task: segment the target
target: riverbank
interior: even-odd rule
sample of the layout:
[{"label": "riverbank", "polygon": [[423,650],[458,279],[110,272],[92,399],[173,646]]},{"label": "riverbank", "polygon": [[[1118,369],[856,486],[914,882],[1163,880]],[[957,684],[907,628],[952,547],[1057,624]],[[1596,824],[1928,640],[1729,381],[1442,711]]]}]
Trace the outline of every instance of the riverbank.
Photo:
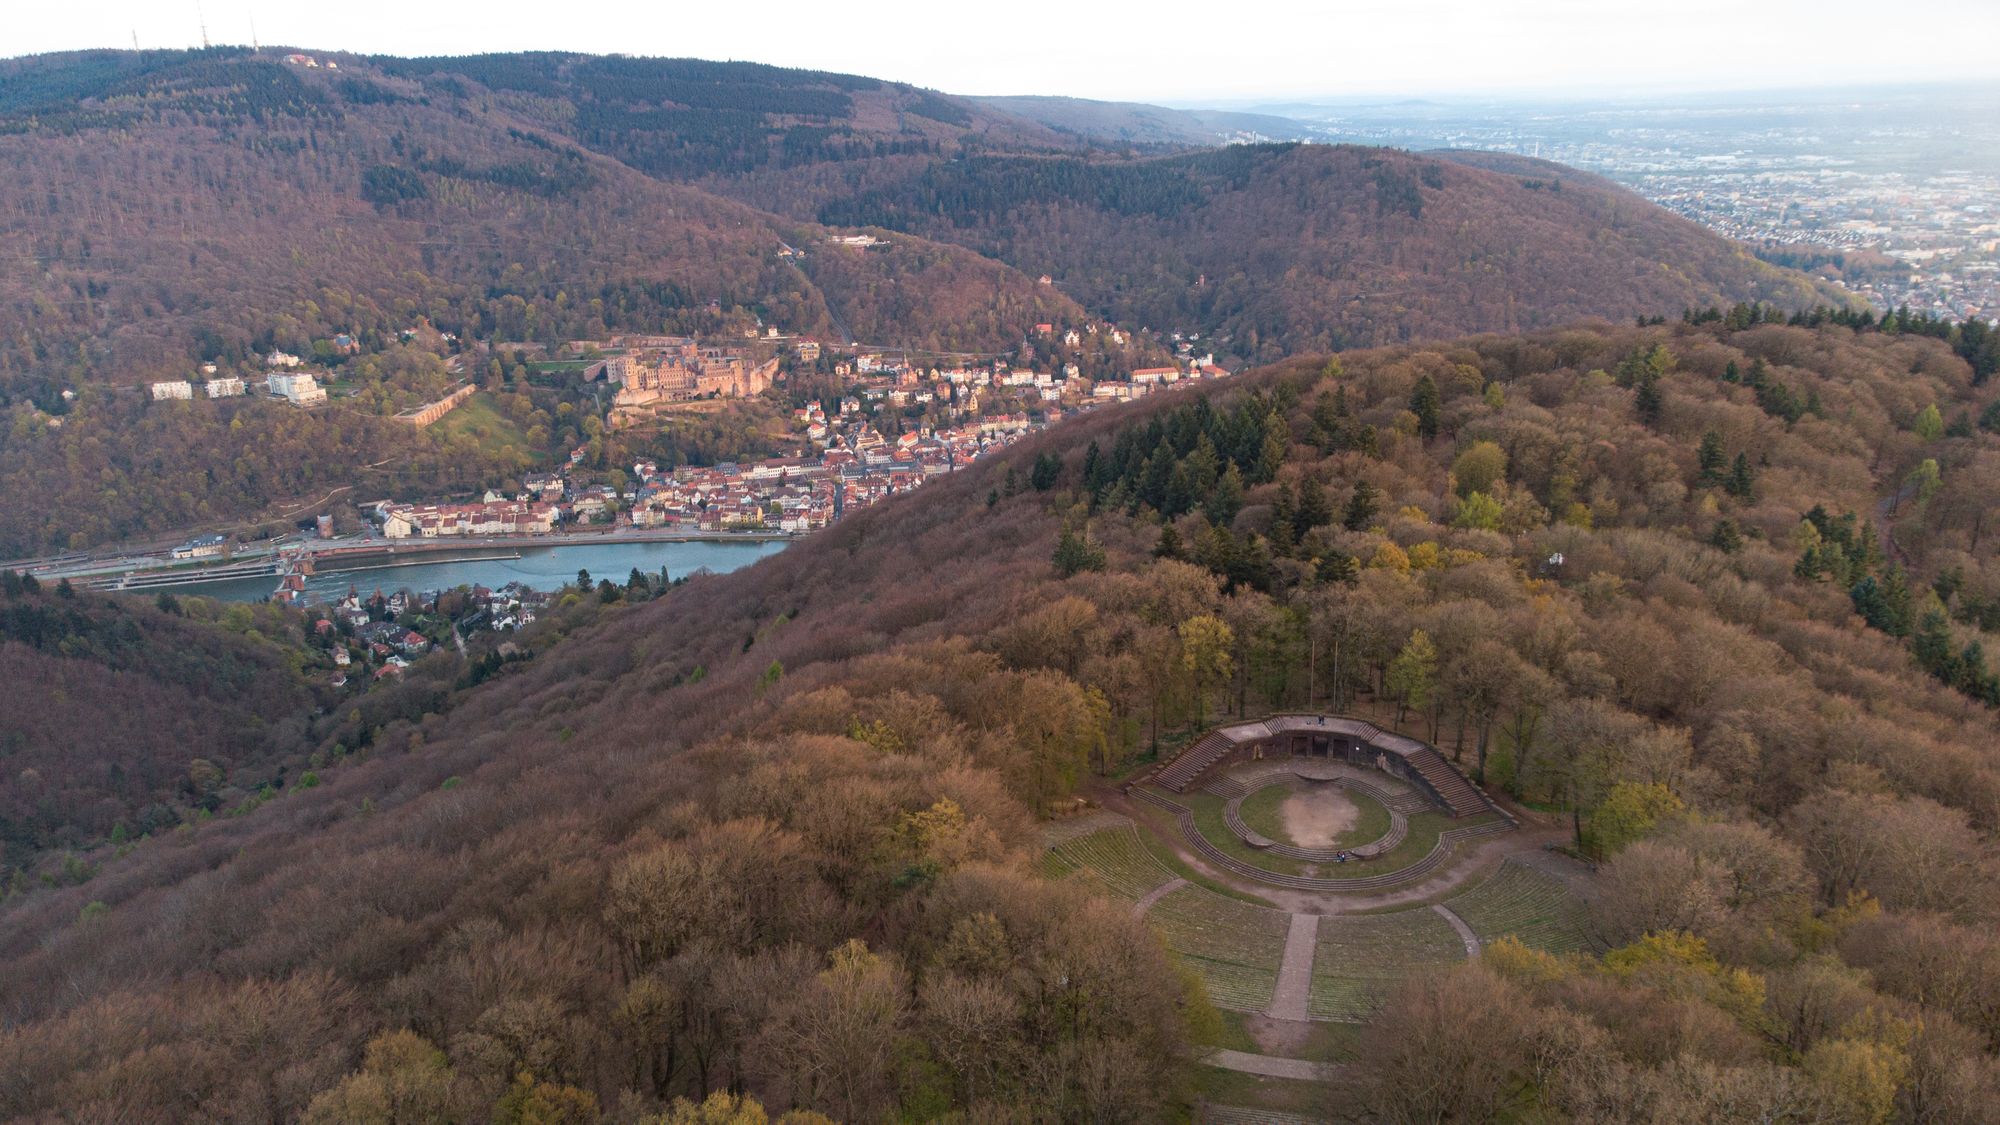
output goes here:
[{"label": "riverbank", "polygon": [[[499,550],[456,543],[437,549],[398,553],[393,562],[366,562],[367,556],[351,556],[304,577],[306,603],[339,601],[352,588],[365,595],[374,593],[441,591],[466,585],[498,589],[512,582],[547,592],[576,581],[579,569],[623,585],[633,569],[655,576],[663,569],[676,578],[700,571],[723,573],[752,564],[789,546],[789,537],[613,540],[567,536],[537,538],[533,546]],[[269,598],[277,580],[268,576],[196,583],[178,587],[181,592],[233,601],[261,601]]]},{"label": "riverbank", "polygon": [[242,577],[283,574],[288,567],[280,556],[309,558],[315,571],[347,571],[442,562],[469,551],[513,551],[653,543],[739,542],[744,543],[786,542],[798,537],[790,533],[759,531],[709,531],[675,528],[611,528],[535,535],[455,537],[432,539],[389,539],[374,535],[325,540],[288,538],[243,546],[227,558],[189,560],[151,555],[79,556],[4,565],[33,573],[40,581],[55,582],[66,578],[79,585],[108,590],[133,590],[215,583]]},{"label": "riverbank", "polygon": [[490,548],[535,549],[634,543],[705,542],[785,542],[799,537],[792,533],[756,531],[710,531],[664,528],[625,528],[600,531],[578,531],[531,535],[388,539],[377,536],[305,542],[302,546],[320,568],[330,560],[379,556],[388,558]]}]

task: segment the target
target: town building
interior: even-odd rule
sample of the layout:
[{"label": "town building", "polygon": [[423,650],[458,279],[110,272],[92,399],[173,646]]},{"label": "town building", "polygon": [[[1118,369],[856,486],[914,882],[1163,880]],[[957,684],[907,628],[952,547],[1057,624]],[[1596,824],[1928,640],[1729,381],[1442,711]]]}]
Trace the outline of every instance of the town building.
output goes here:
[{"label": "town building", "polygon": [[320,386],[312,373],[274,373],[267,377],[266,385],[269,393],[284,398],[296,406],[313,406],[327,402],[327,392]]},{"label": "town building", "polygon": [[184,560],[217,557],[223,554],[228,541],[225,535],[217,534],[195,538],[171,550],[171,557],[176,560]]},{"label": "town building", "polygon": [[192,398],[192,385],[188,380],[159,381],[150,384],[150,392],[152,400],[157,401],[176,400],[185,401]]},{"label": "town building", "polygon": [[715,347],[705,347],[688,338],[652,338],[648,346],[605,358],[604,376],[620,388],[615,400],[616,407],[629,409],[709,397],[732,398],[757,396],[771,386],[779,367],[776,358],[759,361]]},{"label": "town building", "polygon": [[386,508],[383,513],[383,534],[390,539],[541,534],[553,531],[558,509],[552,504],[500,501],[501,502],[452,505],[399,505]]}]

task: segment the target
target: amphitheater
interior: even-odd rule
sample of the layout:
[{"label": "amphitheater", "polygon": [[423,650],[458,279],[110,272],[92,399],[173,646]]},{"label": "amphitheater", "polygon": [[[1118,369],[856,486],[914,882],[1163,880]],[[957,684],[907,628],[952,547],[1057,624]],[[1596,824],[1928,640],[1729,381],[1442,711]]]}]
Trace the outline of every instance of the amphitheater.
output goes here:
[{"label": "amphitheater", "polygon": [[[1284,714],[1219,727],[1106,799],[1104,810],[1050,827],[1044,867],[1051,877],[1089,879],[1149,922],[1169,951],[1199,978],[1240,1041],[1213,1051],[1210,1065],[1270,1082],[1319,1082],[1338,1072],[1338,1063],[1296,1046],[1354,1035],[1390,989],[1412,972],[1476,957],[1486,945],[1505,936],[1558,955],[1595,947],[1583,902],[1588,876],[1584,867],[1543,847],[1552,833],[1525,828],[1429,744],[1353,718],[1319,714]],[[1295,1046],[1281,1055],[1260,1050],[1273,1042]]]}]

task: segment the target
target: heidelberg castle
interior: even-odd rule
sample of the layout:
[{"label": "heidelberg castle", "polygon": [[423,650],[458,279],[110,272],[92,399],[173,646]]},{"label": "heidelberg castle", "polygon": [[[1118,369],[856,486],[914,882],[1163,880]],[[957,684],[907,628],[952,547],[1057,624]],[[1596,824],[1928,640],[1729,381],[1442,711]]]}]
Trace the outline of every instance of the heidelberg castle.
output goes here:
[{"label": "heidelberg castle", "polygon": [[755,397],[771,386],[779,365],[776,357],[761,362],[714,347],[703,347],[691,338],[659,336],[622,337],[624,352],[604,357],[601,375],[619,388],[615,402],[618,407],[641,408],[657,404],[711,397]]}]

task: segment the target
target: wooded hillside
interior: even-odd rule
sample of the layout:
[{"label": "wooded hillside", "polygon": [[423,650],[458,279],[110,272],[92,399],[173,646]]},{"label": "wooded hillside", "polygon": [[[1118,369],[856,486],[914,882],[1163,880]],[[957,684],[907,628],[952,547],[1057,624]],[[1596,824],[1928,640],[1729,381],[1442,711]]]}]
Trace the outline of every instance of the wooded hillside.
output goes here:
[{"label": "wooded hillside", "polygon": [[[185,57],[57,56],[14,61],[0,69],[0,241],[0,396],[51,405],[59,388],[186,376],[193,363],[230,351],[280,346],[307,355],[312,341],[335,333],[392,335],[422,318],[470,339],[561,340],[624,331],[719,332],[761,319],[789,330],[882,343],[927,339],[990,351],[1017,342],[1035,321],[1080,316],[1064,299],[1004,266],[907,237],[898,252],[859,255],[834,294],[779,253],[787,243],[816,250],[820,232],[598,156],[538,121],[533,106],[456,84],[442,90],[357,61],[337,73],[221,49]],[[888,318],[866,292],[897,280],[937,299],[938,318],[921,301]],[[948,319],[959,283],[996,312],[983,320]]]},{"label": "wooded hillside", "polygon": [[[270,607],[219,607],[199,599],[116,597],[51,587],[27,591],[12,572],[0,577],[0,671],[9,687],[0,705],[0,863],[12,893],[40,874],[68,880],[88,874],[83,856],[107,842],[122,844],[240,803],[268,783],[284,784],[283,760],[308,744],[308,721],[317,701],[303,671],[310,659],[298,617]],[[67,874],[52,874],[43,857],[65,851],[73,858]]]},{"label": "wooded hillside", "polygon": [[367,1119],[387,1083],[459,1117],[641,1120],[671,1098],[726,1086],[848,1120],[948,1112],[1143,1121],[1172,1113],[1187,1024],[1205,1009],[1129,913],[1034,875],[1037,812],[1195,731],[1203,715],[1302,706],[1360,710],[1429,737],[1489,785],[1574,823],[1580,850],[1605,860],[1604,958],[1559,963],[1497,948],[1476,966],[1413,985],[1365,1040],[1362,1103],[1381,1116],[1639,1121],[1817,1114],[1828,1120],[1990,1121],[1995,1107],[1991,842],[2000,811],[1990,672],[1980,645],[2000,573],[1985,517],[2000,414],[1957,329],[1783,323],[1745,310],[1647,329],[1601,325],[1308,359],[1059,426],[1015,452],[863,513],[761,564],[628,609],[376,736],[317,787],[137,849],[82,886],[18,896],[0,910],[1,1113]]},{"label": "wooded hillside", "polygon": [[1303,350],[1379,345],[1482,331],[1518,331],[1562,324],[1583,315],[1624,319],[1759,299],[1793,309],[1845,298],[1802,275],[1768,266],[1735,245],[1596,176],[1544,162],[1513,158],[1502,171],[1483,158],[1319,145],[1260,145],[1133,159],[991,155],[929,165],[899,180],[854,191],[820,190],[811,199],[822,222],[888,227],[964,244],[1033,274],[1047,273],[1083,305],[1127,324],[1214,334],[1221,352],[1268,360]]},{"label": "wooded hillside", "polygon": [[[169,377],[229,347],[302,346],[332,333],[398,332],[420,316],[469,338],[555,339],[624,330],[715,331],[765,321],[792,331],[993,351],[1017,343],[1027,325],[1087,314],[1155,328],[1223,334],[1226,352],[1266,360],[1288,349],[1361,345],[1556,324],[1579,315],[1654,316],[1701,304],[1762,299],[1794,307],[1832,299],[1799,275],[1777,269],[1601,180],[1546,164],[1495,171],[1380,150],[1301,145],[1253,146],[1138,157],[971,100],[864,78],[736,64],[542,54],[441,59],[341,58],[339,71],[286,64],[278,52],[94,52],[13,60],[0,68],[0,394],[52,408],[62,387]],[[822,223],[899,229],[898,249],[823,270],[810,257]]]}]

